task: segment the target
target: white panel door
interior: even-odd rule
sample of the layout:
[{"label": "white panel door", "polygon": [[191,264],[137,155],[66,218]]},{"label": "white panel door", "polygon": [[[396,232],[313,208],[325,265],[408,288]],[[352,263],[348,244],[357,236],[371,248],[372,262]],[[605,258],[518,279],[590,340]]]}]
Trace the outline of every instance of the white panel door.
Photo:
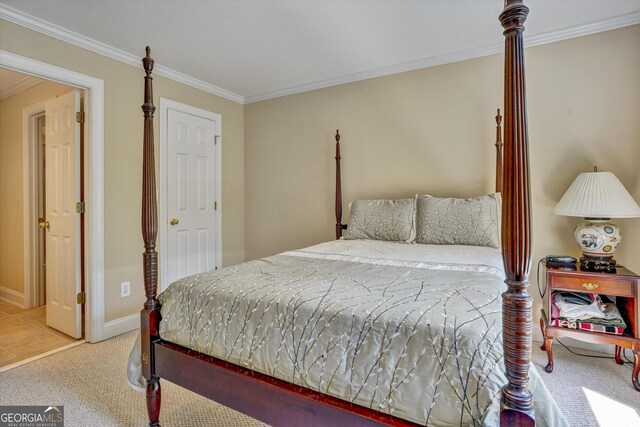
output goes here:
[{"label": "white panel door", "polygon": [[80,338],[82,334],[81,315],[81,305],[76,303],[76,295],[81,289],[80,264],[80,214],[76,213],[76,202],[80,200],[79,172],[80,168],[80,125],[76,121],[76,112],[80,112],[80,92],[75,90],[47,102],[45,107],[46,119],[46,152],[45,169],[46,183],[45,187],[46,220],[48,224],[46,231],[46,324],[75,338]]},{"label": "white panel door", "polygon": [[168,222],[167,243],[167,284],[186,276],[214,269],[216,265],[215,206],[216,198],[215,147],[216,121],[169,109],[167,119],[168,130],[167,201],[167,218]]}]

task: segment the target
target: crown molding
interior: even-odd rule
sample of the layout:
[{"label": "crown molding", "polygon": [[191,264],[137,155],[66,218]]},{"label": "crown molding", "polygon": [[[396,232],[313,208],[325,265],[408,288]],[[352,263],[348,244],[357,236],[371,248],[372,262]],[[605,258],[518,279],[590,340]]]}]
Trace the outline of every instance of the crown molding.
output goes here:
[{"label": "crown molding", "polygon": [[[107,57],[137,68],[142,69],[141,59],[137,56],[69,30],[6,5],[0,3],[0,18],[73,45]],[[160,65],[155,65],[154,74],[159,75],[195,88],[221,97],[240,104],[244,104],[244,97],[227,90],[223,89],[167,67]]]},{"label": "crown molding", "polygon": [[[256,94],[245,97],[161,65],[156,65],[154,73],[195,88],[221,97],[240,104],[247,104],[319,89],[435,66],[501,53],[503,49],[502,42],[475,48],[430,57],[365,71]],[[0,18],[85,49],[138,68],[142,69],[140,58],[129,53],[92,39],[0,3]],[[527,47],[536,46],[615,29],[640,23],[640,10],[634,12],[570,28],[527,37],[525,41]]]},{"label": "crown molding", "polygon": [[[162,76],[183,84],[190,86],[240,104],[245,104],[245,97],[235,93],[211,84],[164,66],[160,65],[156,65],[154,68],[154,74]],[[137,61],[141,62],[139,57]]]},{"label": "crown molding", "polygon": [[[375,78],[425,68],[472,59],[489,55],[502,53],[504,48],[502,42],[471,49],[434,56],[380,68],[290,87],[245,97],[245,104],[258,102],[289,95]],[[640,23],[640,10],[634,12],[566,29],[525,37],[526,48],[560,41],[620,28]]]},{"label": "crown molding", "polygon": [[429,57],[407,62],[337,77],[264,93],[245,97],[245,103],[248,104],[285,96],[344,84],[416,70],[470,59],[500,53],[504,49],[502,43],[497,43],[491,45],[450,53]]},{"label": "crown molding", "polygon": [[622,28],[640,23],[640,9],[633,12],[586,24],[542,34],[530,36],[526,42],[526,46],[533,46],[546,44],[597,33]]},{"label": "crown molding", "polygon": [[17,93],[21,92],[30,88],[38,84],[43,82],[44,80],[34,77],[28,76],[1,90],[0,91],[0,100],[3,100]]}]

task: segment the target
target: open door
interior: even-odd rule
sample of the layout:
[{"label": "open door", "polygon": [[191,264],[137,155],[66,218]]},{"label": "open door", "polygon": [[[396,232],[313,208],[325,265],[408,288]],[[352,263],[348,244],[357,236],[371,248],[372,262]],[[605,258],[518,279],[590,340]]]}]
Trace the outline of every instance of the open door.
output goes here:
[{"label": "open door", "polygon": [[47,253],[46,274],[46,324],[74,338],[82,338],[82,321],[81,306],[76,299],[81,290],[80,256],[81,256],[80,234],[81,219],[75,204],[80,201],[80,125],[76,120],[76,113],[80,112],[80,91],[73,90],[46,103],[46,187],[45,191],[46,209],[46,249]]}]

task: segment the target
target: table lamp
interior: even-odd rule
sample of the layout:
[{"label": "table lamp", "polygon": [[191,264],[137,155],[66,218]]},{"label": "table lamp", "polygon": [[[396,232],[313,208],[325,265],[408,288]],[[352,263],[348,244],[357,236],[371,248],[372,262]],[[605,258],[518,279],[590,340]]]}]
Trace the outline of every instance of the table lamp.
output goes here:
[{"label": "table lamp", "polygon": [[574,232],[575,239],[583,254],[580,260],[581,268],[586,270],[597,271],[615,272],[616,261],[612,257],[622,239],[620,228],[616,225],[610,222],[610,218],[621,218],[640,217],[640,208],[616,176],[610,172],[599,172],[595,166],[593,172],[580,173],[553,210],[556,215],[584,217],[586,221],[577,225]]}]

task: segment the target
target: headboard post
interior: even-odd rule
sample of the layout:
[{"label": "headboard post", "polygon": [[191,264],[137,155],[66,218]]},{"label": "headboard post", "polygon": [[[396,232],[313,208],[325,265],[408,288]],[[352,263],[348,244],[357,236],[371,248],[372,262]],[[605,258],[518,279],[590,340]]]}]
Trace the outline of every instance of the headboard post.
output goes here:
[{"label": "headboard post", "polygon": [[497,111],[497,115],[495,116],[496,124],[496,141],[495,145],[496,149],[496,192],[502,192],[503,178],[503,156],[502,149],[503,151],[502,132],[501,125],[502,121],[502,117],[500,113],[500,109],[498,107]]},{"label": "headboard post", "polygon": [[342,205],[341,182],[341,171],[340,164],[341,160],[340,149],[340,137],[339,130],[336,130],[335,141],[336,139],[336,153],[335,157],[336,163],[336,176],[335,199],[336,233],[336,239],[341,239],[343,227],[342,222]]},{"label": "headboard post", "polygon": [[154,360],[154,349],[152,342],[157,339],[160,317],[160,306],[157,299],[158,267],[157,253],[155,249],[157,233],[157,211],[154,150],[153,116],[156,108],[153,103],[153,80],[151,76],[154,62],[150,55],[150,48],[146,46],[146,55],[142,61],[145,72],[144,101],[142,108],[144,115],[143,147],[142,198],[142,233],[145,249],[143,256],[143,269],[145,293],[146,297],[141,315],[141,358],[143,375],[147,380],[147,407],[150,420],[157,420],[159,412],[160,386],[158,378],[155,373]]},{"label": "headboard post", "polygon": [[153,99],[152,73],[154,62],[150,55],[150,49],[148,45],[143,63],[145,74],[144,102],[142,108],[144,115],[143,165],[142,212],[142,232],[145,249],[143,256],[144,264],[144,280],[146,300],[143,307],[148,311],[152,311],[159,305],[156,297],[157,291],[157,253],[155,249],[157,234],[157,210],[156,191],[154,145],[153,118],[155,110]]},{"label": "headboard post", "polygon": [[532,299],[527,290],[531,259],[530,191],[524,53],[523,36],[524,26],[529,10],[521,0],[505,0],[505,6],[499,18],[504,29],[505,43],[504,134],[504,168],[502,224],[502,249],[506,278],[507,290],[502,294],[504,361],[508,383],[502,388],[501,401],[501,425],[535,425],[532,393],[528,389],[532,339]]}]

